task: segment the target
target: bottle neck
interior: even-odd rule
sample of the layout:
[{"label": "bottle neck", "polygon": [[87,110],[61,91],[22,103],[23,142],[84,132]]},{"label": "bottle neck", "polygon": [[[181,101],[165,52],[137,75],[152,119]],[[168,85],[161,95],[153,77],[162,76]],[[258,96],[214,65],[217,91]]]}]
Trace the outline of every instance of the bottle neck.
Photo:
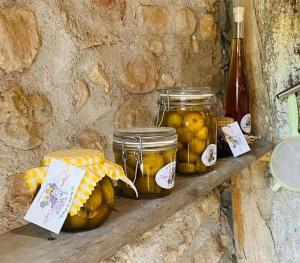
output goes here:
[{"label": "bottle neck", "polygon": [[243,39],[244,37],[244,23],[242,22],[234,22],[234,29],[233,33],[234,31],[233,37],[237,39]]}]

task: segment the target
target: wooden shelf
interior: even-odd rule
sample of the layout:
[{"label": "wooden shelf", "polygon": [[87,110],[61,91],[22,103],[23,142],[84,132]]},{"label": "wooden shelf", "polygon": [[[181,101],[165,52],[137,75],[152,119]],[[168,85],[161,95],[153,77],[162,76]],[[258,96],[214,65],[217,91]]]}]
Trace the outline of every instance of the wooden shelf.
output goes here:
[{"label": "wooden shelf", "polygon": [[173,193],[165,198],[150,200],[136,200],[120,199],[116,200],[115,208],[120,212],[113,212],[109,219],[100,228],[90,231],[73,234],[61,234],[54,240],[48,240],[50,233],[32,224],[27,225],[13,230],[4,234],[0,235],[0,261],[5,263],[14,262],[73,262],[98,262],[110,257],[119,249],[125,245],[133,241],[144,233],[163,221],[172,215],[211,191],[231,176],[247,167],[267,153],[272,150],[273,145],[269,142],[259,141],[252,146],[252,152],[237,158],[231,158],[224,160],[219,160],[216,169],[204,176],[183,178],[176,178],[176,185]]}]

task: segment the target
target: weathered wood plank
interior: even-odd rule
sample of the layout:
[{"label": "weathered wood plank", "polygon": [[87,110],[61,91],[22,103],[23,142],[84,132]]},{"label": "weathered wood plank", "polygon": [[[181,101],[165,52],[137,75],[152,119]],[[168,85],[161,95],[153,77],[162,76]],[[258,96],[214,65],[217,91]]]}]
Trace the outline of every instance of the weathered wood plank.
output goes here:
[{"label": "weathered wood plank", "polygon": [[267,184],[267,180],[263,174],[267,164],[264,162],[256,162],[233,177],[232,182],[232,202],[233,214],[234,236],[238,259],[239,263],[247,262],[251,263],[262,262],[280,262],[277,258],[272,234],[266,222],[268,215],[266,215],[262,212],[267,210],[267,206],[271,203],[271,199],[269,195],[266,195],[265,190]]},{"label": "weathered wood plank", "polygon": [[141,200],[137,201],[133,200],[121,199],[117,200],[116,208],[120,213],[114,213],[104,225],[96,230],[74,234],[60,234],[57,240],[48,241],[49,232],[30,224],[11,231],[0,236],[0,249],[1,261],[8,263],[15,262],[98,262],[111,256],[120,248],[134,240],[142,234],[172,215],[192,202],[195,201],[212,190],[234,174],[244,169],[257,160],[272,149],[272,144],[267,142],[256,142],[250,153],[238,158],[232,158],[225,160],[219,161],[215,170],[204,176],[184,178],[177,178],[175,190],[172,194],[165,198],[153,200]]}]

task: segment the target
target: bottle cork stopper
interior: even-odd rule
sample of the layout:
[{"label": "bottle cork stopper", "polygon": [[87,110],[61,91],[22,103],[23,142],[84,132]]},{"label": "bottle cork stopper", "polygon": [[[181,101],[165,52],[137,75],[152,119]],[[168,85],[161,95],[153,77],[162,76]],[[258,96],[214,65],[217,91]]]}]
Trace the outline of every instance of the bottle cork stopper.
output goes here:
[{"label": "bottle cork stopper", "polygon": [[239,7],[235,7],[234,6],[233,11],[234,22],[239,23],[239,22],[243,22],[244,20],[244,14],[245,10],[244,7],[238,6]]}]

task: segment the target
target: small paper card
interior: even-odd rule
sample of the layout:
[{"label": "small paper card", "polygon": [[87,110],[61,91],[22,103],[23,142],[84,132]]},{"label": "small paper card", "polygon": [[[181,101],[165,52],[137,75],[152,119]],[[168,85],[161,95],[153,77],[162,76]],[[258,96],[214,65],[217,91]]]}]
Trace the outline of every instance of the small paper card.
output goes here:
[{"label": "small paper card", "polygon": [[26,214],[24,219],[53,232],[57,234],[59,233],[71,207],[75,195],[82,179],[85,173],[84,169],[69,165],[63,161],[53,160],[47,170],[47,176],[32,204]]},{"label": "small paper card", "polygon": [[245,153],[250,151],[250,148],[245,138],[237,121],[226,126],[222,127],[222,131],[225,136],[225,137],[234,156],[235,157],[237,157]]}]

